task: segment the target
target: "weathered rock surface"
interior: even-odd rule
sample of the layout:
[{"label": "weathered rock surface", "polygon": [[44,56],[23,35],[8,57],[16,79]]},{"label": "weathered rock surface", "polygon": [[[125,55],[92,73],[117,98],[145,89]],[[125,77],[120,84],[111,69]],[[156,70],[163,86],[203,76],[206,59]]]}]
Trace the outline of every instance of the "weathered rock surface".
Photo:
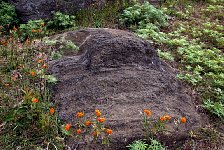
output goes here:
[{"label": "weathered rock surface", "polygon": [[125,146],[134,140],[139,139],[145,139],[142,122],[143,120],[143,109],[146,108],[152,111],[152,118],[156,119],[160,116],[168,114],[174,118],[178,118],[183,115],[188,119],[186,124],[182,124],[178,131],[174,123],[168,123],[167,126],[168,133],[159,136],[165,142],[173,142],[186,139],[190,130],[201,125],[201,119],[193,104],[190,96],[185,93],[182,84],[175,79],[175,73],[168,67],[161,62],[157,56],[155,50],[148,42],[136,37],[131,33],[119,30],[105,29],[86,29],[82,30],[69,32],[53,37],[52,39],[60,39],[60,37],[73,41],[80,49],[79,54],[71,53],[67,53],[62,59],[51,62],[49,69],[59,80],[58,84],[54,88],[54,94],[53,99],[59,103],[59,117],[66,122],[74,124],[77,120],[75,114],[79,111],[84,111],[87,118],[93,115],[95,109],[100,109],[103,115],[106,119],[105,125],[113,130],[111,137],[111,143],[110,147],[104,147],[99,144],[93,144],[92,138],[87,138],[83,141],[68,140],[68,145],[73,149],[114,149],[125,149]]},{"label": "weathered rock surface", "polygon": [[26,22],[30,20],[40,19],[47,19],[51,18],[53,12],[58,11],[67,12],[76,11],[80,9],[87,8],[96,1],[92,0],[68,0],[64,1],[58,0],[9,0],[9,2],[15,5],[18,16],[22,22]]}]

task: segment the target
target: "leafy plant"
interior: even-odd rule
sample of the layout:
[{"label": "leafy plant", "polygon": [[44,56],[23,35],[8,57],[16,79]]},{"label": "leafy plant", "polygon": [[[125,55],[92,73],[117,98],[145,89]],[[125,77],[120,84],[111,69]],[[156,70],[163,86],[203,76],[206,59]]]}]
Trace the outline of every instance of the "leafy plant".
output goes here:
[{"label": "leafy plant", "polygon": [[161,143],[154,139],[150,139],[150,145],[141,140],[134,141],[133,143],[128,145],[127,148],[128,146],[129,150],[165,150],[165,149],[162,145]]},{"label": "leafy plant", "polygon": [[27,22],[29,23],[25,24],[21,24],[19,28],[19,37],[21,41],[23,41],[27,39],[40,38],[46,35],[46,29],[44,21],[41,19],[39,20],[31,20]]},{"label": "leafy plant", "polygon": [[[36,149],[36,147],[44,147],[47,145],[55,145],[56,149],[63,149],[64,141],[62,136],[60,133],[60,121],[59,121],[55,111],[55,106],[50,101],[50,94],[47,86],[47,82],[55,83],[56,79],[51,75],[47,75],[47,62],[48,58],[46,55],[47,51],[33,46],[33,41],[32,37],[28,42],[19,42],[17,32],[16,30],[10,33],[10,39],[5,38],[6,43],[0,46],[0,53],[1,57],[0,60],[4,60],[4,64],[1,64],[0,77],[0,115],[1,113],[0,122],[1,131],[0,136],[1,149],[13,149],[18,146],[22,149]],[[40,21],[41,24],[37,27],[41,26],[42,22]]]},{"label": "leafy plant", "polygon": [[213,102],[209,100],[205,101],[204,102],[204,107],[210,111],[212,113],[217,115],[218,116],[224,121],[224,107],[223,103],[219,102]]},{"label": "leafy plant", "polygon": [[161,10],[157,9],[152,5],[148,2],[143,3],[145,4],[138,4],[138,3],[133,6],[129,7],[124,10],[122,16],[121,14],[120,22],[124,25],[128,27],[135,28],[139,25],[141,24],[141,27],[143,27],[143,25],[148,25],[146,24],[151,23],[157,26],[158,27],[163,27],[167,25],[167,17]]},{"label": "leafy plant", "polygon": [[134,7],[127,9],[124,16],[125,16],[122,21],[127,24],[134,25],[135,32],[141,37],[152,40],[159,48],[165,51],[159,50],[158,53],[161,58],[173,60],[177,60],[178,66],[180,68],[180,72],[176,77],[187,82],[192,85],[197,92],[201,95],[201,99],[204,100],[211,99],[210,103],[204,102],[205,108],[222,119],[223,101],[224,76],[223,75],[224,57],[223,53],[224,43],[223,33],[224,29],[222,18],[224,13],[220,1],[214,1],[204,7],[197,8],[199,15],[197,17],[198,22],[195,22],[195,13],[193,5],[198,3],[193,1],[184,1],[185,3],[181,3],[182,1],[168,1],[168,7],[162,8],[164,12],[173,17],[175,21],[169,25],[169,29],[163,29],[162,32],[160,26],[152,22],[148,22],[142,20],[141,11],[144,6],[139,4]]},{"label": "leafy plant", "polygon": [[170,52],[164,52],[158,49],[157,51],[159,55],[159,57],[170,61],[174,61],[174,58]]},{"label": "leafy plant", "polygon": [[62,30],[70,28],[75,27],[75,19],[76,17],[72,15],[67,15],[60,12],[55,12],[57,13],[54,13],[53,19],[48,22],[48,26],[51,28],[57,29],[58,30]]},{"label": "leafy plant", "polygon": [[15,10],[15,6],[12,5],[8,3],[1,1],[0,4],[0,26],[4,26],[9,28],[9,26],[11,27],[17,23],[18,21],[16,17],[17,17]]},{"label": "leafy plant", "polygon": [[134,141],[133,143],[128,145],[127,148],[129,148],[129,150],[146,150],[148,146],[149,145],[144,142],[145,141],[140,140],[136,140],[138,141]]},{"label": "leafy plant", "polygon": [[161,143],[154,139],[151,139],[151,144],[149,145],[147,150],[165,150],[165,148],[163,147]]}]

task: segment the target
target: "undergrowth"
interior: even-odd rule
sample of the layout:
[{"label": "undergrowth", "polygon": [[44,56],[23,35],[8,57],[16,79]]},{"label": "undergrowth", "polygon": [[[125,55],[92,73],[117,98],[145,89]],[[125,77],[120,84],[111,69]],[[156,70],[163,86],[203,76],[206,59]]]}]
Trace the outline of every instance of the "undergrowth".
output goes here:
[{"label": "undergrowth", "polygon": [[[0,65],[1,69],[0,74],[0,112],[1,116],[0,121],[0,149],[34,149],[38,147],[47,148],[51,149],[53,147],[59,149],[63,149],[64,141],[60,133],[60,122],[57,117],[54,104],[50,100],[50,93],[46,85],[53,84],[58,80],[54,77],[46,72],[48,67],[47,63],[49,59],[48,56],[48,50],[44,48],[40,48],[34,45],[39,40],[34,40],[32,36],[23,43],[18,41],[19,29],[14,28],[10,30],[10,34],[1,39],[0,52]],[[41,29],[41,24],[38,29]],[[25,28],[21,28],[22,31]]]},{"label": "undergrowth", "polygon": [[[144,3],[143,5],[138,4],[134,7],[127,8],[121,16],[121,21],[127,26],[137,26],[134,29],[138,36],[154,41],[158,46],[159,56],[171,61],[177,62],[180,72],[176,77],[189,83],[199,93],[202,100],[203,107],[213,114],[217,116],[222,120],[224,120],[224,56],[223,52],[224,50],[224,28],[223,23],[224,9],[223,1],[212,1],[200,3],[192,1],[188,1],[184,3],[181,1],[168,1],[160,10],[155,8],[148,3]],[[154,14],[156,21],[147,18],[149,13]],[[166,18],[169,18],[170,24],[168,27],[163,25],[167,24]]]}]

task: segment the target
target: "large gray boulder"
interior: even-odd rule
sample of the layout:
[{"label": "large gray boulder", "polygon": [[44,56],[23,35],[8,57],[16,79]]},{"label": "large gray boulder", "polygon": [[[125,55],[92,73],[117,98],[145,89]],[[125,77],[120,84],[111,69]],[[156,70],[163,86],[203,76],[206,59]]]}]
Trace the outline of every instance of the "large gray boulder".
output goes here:
[{"label": "large gray boulder", "polygon": [[65,122],[74,125],[77,121],[75,114],[79,111],[84,111],[87,118],[93,115],[96,108],[101,110],[106,119],[105,125],[114,130],[111,139],[111,143],[109,147],[105,147],[98,144],[94,143],[92,138],[85,138],[81,140],[76,140],[68,139],[67,144],[73,149],[87,150],[94,149],[106,149],[117,150],[124,149],[127,144],[134,140],[145,138],[142,122],[143,122],[143,109],[150,109],[152,112],[152,117],[154,121],[164,114],[168,114],[173,118],[177,119],[182,116],[187,118],[186,124],[182,124],[178,130],[174,123],[167,123],[167,132],[161,134],[155,135],[164,142],[169,144],[177,141],[181,141],[187,139],[190,131],[202,125],[200,116],[197,112],[190,96],[185,93],[185,89],[181,83],[175,79],[175,72],[170,68],[162,63],[159,59],[155,50],[151,44],[144,40],[138,38],[131,33],[119,30],[105,29],[85,29],[77,31],[73,31],[51,37],[52,40],[63,39],[69,40],[79,46],[80,51],[76,53],[65,52],[65,56],[59,60],[51,61],[49,71],[55,75],[59,81],[53,88],[54,93],[52,99],[59,103],[59,117]]},{"label": "large gray boulder", "polygon": [[88,8],[89,6],[95,2],[95,0],[68,0],[64,1],[60,0],[9,0],[7,1],[16,6],[16,9],[18,16],[22,22],[26,22],[30,20],[40,19],[48,19],[52,17],[52,13],[56,11],[68,12],[72,13],[71,12],[79,10],[84,8]]}]

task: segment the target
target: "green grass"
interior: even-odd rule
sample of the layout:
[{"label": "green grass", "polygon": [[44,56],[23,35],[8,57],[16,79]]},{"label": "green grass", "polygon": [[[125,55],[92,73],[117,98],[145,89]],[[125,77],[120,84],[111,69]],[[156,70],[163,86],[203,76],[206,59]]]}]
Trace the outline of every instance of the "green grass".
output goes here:
[{"label": "green grass", "polygon": [[50,108],[56,109],[54,104],[50,103],[50,94],[47,86],[53,77],[46,72],[48,58],[46,57],[49,51],[43,47],[41,50],[38,46],[37,48],[31,39],[21,44],[17,39],[18,38],[17,31],[12,31],[10,35],[4,37],[7,42],[0,46],[0,68],[1,66],[0,75],[1,77],[0,82],[0,115],[1,113],[0,122],[0,149],[13,149],[17,148],[26,149],[34,149],[39,146],[44,147],[55,145],[59,149],[63,148],[64,142],[59,140],[62,136],[60,133],[60,126],[61,124],[57,117],[56,113],[51,113]]}]

